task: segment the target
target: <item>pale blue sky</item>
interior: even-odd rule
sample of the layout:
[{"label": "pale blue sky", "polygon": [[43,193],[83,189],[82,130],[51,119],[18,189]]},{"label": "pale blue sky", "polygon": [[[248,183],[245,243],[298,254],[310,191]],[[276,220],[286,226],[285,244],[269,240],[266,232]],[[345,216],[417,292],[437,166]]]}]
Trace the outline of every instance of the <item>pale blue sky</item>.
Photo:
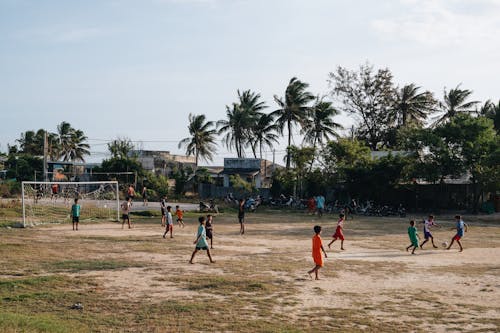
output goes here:
[{"label": "pale blue sky", "polygon": [[[390,1],[352,0],[233,0],[94,0],[80,1],[0,0],[0,151],[6,151],[8,143],[14,144],[21,132],[43,128],[53,132],[63,120],[84,131],[92,145],[92,161],[103,159],[106,148],[102,141],[125,136],[142,143],[143,149],[162,149],[181,154],[176,142],[187,136],[188,113],[203,114],[215,121],[225,117],[225,106],[236,100],[236,90],[251,89],[262,94],[270,109],[274,110],[273,94],[281,95],[293,75],[310,84],[313,94],[328,93],[327,75],[339,65],[354,69],[367,60],[377,67],[390,67],[399,85],[414,82],[442,97],[443,87],[452,88],[459,84],[474,91],[474,100],[499,99],[500,75],[500,0],[394,0]],[[232,154],[220,145],[215,165]],[[345,116],[336,120],[347,125],[353,121]]]}]

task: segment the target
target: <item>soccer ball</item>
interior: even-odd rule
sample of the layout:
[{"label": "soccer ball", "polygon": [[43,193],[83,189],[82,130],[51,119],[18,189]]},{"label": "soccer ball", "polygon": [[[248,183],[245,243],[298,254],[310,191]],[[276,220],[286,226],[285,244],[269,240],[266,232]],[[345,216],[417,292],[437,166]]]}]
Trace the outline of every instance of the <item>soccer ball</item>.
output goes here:
[{"label": "soccer ball", "polygon": [[448,243],[447,242],[443,242],[442,245],[443,248],[447,248],[448,247]]},{"label": "soccer ball", "polygon": [[107,204],[104,204],[104,208],[107,208]]}]

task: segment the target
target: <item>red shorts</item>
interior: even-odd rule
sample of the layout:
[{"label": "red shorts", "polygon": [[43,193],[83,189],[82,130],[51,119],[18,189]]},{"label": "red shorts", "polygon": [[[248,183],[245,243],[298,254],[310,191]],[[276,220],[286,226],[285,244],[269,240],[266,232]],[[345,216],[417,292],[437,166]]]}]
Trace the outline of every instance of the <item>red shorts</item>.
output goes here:
[{"label": "red shorts", "polygon": [[337,239],[344,240],[344,236],[341,228],[339,227],[338,226],[333,236],[332,237]]},{"label": "red shorts", "polygon": [[454,236],[453,239],[454,240],[459,241],[461,239],[461,235],[460,237],[458,234]]}]

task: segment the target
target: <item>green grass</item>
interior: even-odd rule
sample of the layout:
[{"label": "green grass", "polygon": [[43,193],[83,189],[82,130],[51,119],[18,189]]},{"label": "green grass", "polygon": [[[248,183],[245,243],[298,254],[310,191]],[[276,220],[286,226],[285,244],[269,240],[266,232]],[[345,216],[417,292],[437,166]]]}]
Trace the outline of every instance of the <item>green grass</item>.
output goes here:
[{"label": "green grass", "polygon": [[67,272],[74,273],[82,271],[92,271],[111,270],[122,269],[132,267],[145,267],[144,263],[124,261],[108,260],[65,260],[61,261],[48,263],[46,269],[55,272]]}]

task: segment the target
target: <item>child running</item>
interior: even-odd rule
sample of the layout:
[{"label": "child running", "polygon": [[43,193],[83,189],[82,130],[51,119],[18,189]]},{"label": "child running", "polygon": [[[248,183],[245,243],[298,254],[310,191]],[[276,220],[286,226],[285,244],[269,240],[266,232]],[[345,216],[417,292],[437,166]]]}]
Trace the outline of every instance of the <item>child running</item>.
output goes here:
[{"label": "child running", "polygon": [[129,222],[128,223],[128,227],[130,230],[131,226],[131,223],[129,215],[130,214],[130,210],[132,203],[131,204],[132,199],[129,197],[128,196],[127,201],[123,202],[121,206],[122,210],[122,221],[123,219],[122,226],[122,230],[124,227],[125,221]]},{"label": "child running", "polygon": [[166,238],[167,233],[170,232],[170,238],[173,238],[173,220],[171,212],[171,206],[167,206],[166,209],[167,209],[166,218],[166,227],[164,235],[163,233],[163,238]]},{"label": "child running", "polygon": [[208,213],[206,220],[205,226],[206,232],[206,236],[210,241],[210,249],[213,249],[213,224],[212,226],[213,220],[213,216],[209,214]]},{"label": "child running", "polygon": [[343,246],[344,240],[343,227],[345,220],[345,215],[343,214],[339,214],[339,218],[336,230],[333,236],[331,237],[333,237],[332,241],[328,244],[329,249],[331,248],[331,244],[337,240],[338,239],[342,240],[341,241],[341,250],[345,250]]},{"label": "child running", "polygon": [[410,221],[410,225],[408,228],[408,233],[410,240],[411,243],[406,249],[407,252],[413,245],[413,249],[411,254],[415,254],[415,250],[419,247],[418,238],[419,238],[418,234],[417,229],[415,226],[415,221],[413,220]]},{"label": "child running", "polygon": [[[452,237],[450,245],[447,248],[448,251],[456,240],[460,248],[459,252],[463,251],[462,243],[461,245],[460,239],[464,237],[464,232],[468,232],[468,226],[462,219],[460,215],[456,215],[455,217],[456,225],[456,232],[455,236]],[[455,231],[455,228],[450,229]]]},{"label": "child running", "polygon": [[318,224],[313,228],[315,235],[312,239],[312,255],[315,265],[316,266],[307,273],[312,280],[312,273],[315,273],[315,279],[319,281],[319,269],[324,266],[323,257],[321,253],[322,251],[325,258],[327,258],[327,254],[323,247],[322,240],[320,236],[322,228]]},{"label": "child running", "polygon": [[[74,200],[74,204],[72,205],[71,212],[72,218],[73,230],[79,230],[78,229],[78,228],[80,212],[81,207],[80,206],[78,203],[78,198],[75,198]],[[75,228],[76,225],[76,229]]]},{"label": "child running", "polygon": [[428,219],[427,219],[422,222],[424,225],[424,230],[423,228],[424,234],[424,241],[420,244],[420,248],[423,249],[423,245],[431,239],[432,244],[434,248],[439,248],[434,244],[434,240],[432,235],[430,231],[430,228],[434,226],[439,227],[434,221],[434,216],[429,214]]},{"label": "child running", "polygon": [[198,228],[197,237],[193,244],[196,244],[195,250],[193,252],[190,260],[189,263],[192,264],[196,253],[200,250],[206,250],[211,264],[216,262],[212,259],[208,246],[206,238],[205,219],[205,217],[201,216],[199,218],[199,222],[200,224]]},{"label": "child running", "polygon": [[184,212],[180,209],[179,205],[176,206],[176,211],[175,213],[177,217],[177,221],[178,225],[184,227],[183,216]]}]

